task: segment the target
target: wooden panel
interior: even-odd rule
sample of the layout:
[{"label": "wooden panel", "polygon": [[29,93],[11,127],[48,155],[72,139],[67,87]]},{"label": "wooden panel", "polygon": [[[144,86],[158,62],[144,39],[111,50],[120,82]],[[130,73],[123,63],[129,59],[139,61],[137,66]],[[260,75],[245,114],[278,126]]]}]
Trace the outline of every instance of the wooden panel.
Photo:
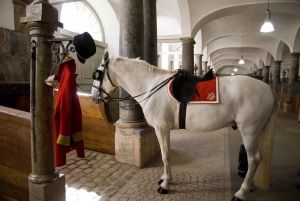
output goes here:
[{"label": "wooden panel", "polygon": [[[294,95],[293,97],[293,101],[292,112],[296,114],[299,114],[300,100],[300,95]],[[287,93],[284,93],[283,96],[283,103],[285,103],[285,100],[286,102],[288,95],[287,97]],[[280,99],[280,93],[277,93],[277,100],[279,103]]]},{"label": "wooden panel", "polygon": [[3,180],[16,186],[20,187],[24,189],[29,189],[28,182],[28,176],[29,174],[18,171],[4,166],[0,165],[0,176],[1,180]]},{"label": "wooden panel", "polygon": [[[0,118],[0,123],[1,121],[0,128],[0,135],[2,136],[6,136],[11,138],[20,140],[21,142],[25,142],[30,144],[30,125],[23,125],[19,123],[11,121],[4,119],[4,120]],[[1,117],[1,113],[0,115]],[[28,120],[29,122],[29,119]]]},{"label": "wooden panel", "polygon": [[0,182],[1,186],[0,191],[0,200],[28,200],[29,195],[28,186],[28,176],[31,172],[31,168],[30,125],[30,113],[2,106],[0,106],[0,178],[1,178]]},{"label": "wooden panel", "polygon": [[[22,154],[15,154],[7,151],[1,150],[2,148],[0,150],[0,156],[1,160],[0,161],[0,165],[6,166],[6,167],[14,169],[20,172],[26,173],[28,176],[31,172],[31,160],[29,155],[29,159],[24,157],[20,156]],[[30,152],[30,149],[29,150]]]},{"label": "wooden panel", "polygon": [[10,121],[24,125],[30,127],[30,113],[14,109],[2,106],[0,106],[0,120],[5,120]]},{"label": "wooden panel", "polygon": [[28,189],[24,189],[20,187],[13,185],[10,183],[0,179],[0,187],[1,185],[0,192],[0,200],[7,201],[28,201],[29,199],[29,191]]},{"label": "wooden panel", "polygon": [[83,120],[83,128],[85,143],[85,148],[110,154],[115,154],[115,144],[114,139],[115,127],[109,123],[106,117],[104,108],[104,104],[95,104],[89,96],[79,95],[79,98],[82,110]]}]

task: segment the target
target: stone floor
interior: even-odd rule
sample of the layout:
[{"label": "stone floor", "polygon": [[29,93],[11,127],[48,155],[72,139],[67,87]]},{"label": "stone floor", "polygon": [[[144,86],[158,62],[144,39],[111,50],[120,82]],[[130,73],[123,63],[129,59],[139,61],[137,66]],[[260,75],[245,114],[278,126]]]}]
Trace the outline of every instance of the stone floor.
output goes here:
[{"label": "stone floor", "polygon": [[160,154],[151,161],[145,168],[141,169],[129,165],[118,163],[113,156],[97,152],[86,150],[86,159],[78,159],[73,151],[67,155],[67,165],[59,169],[59,172],[64,173],[66,177],[66,189],[67,201],[110,200],[146,200],[179,200],[202,200],[217,201],[230,200],[231,194],[230,174],[227,128],[208,133],[200,132],[193,132],[182,130],[172,131],[171,136],[171,158],[173,181],[170,185],[171,194],[165,195],[161,195],[157,193],[159,179],[163,172],[162,164]]},{"label": "stone floor", "polygon": [[[183,130],[172,131],[171,136],[171,162],[172,166],[173,180],[170,185],[171,190],[169,195],[161,195],[157,193],[158,185],[157,183],[163,172],[163,165],[159,154],[143,169],[120,163],[115,160],[114,156],[88,150],[86,150],[86,159],[80,159],[76,157],[74,151],[68,154],[67,165],[59,169],[59,172],[64,173],[66,177],[66,189],[67,201],[103,201],[152,200],[182,200],[186,201],[195,200],[220,200],[229,201],[234,193],[239,189],[243,179],[237,176],[237,164],[239,147],[241,142],[241,138],[238,130],[234,131],[229,127],[216,131],[207,133],[201,132],[194,132]],[[294,201],[300,200],[300,190],[295,188],[295,184],[300,182],[300,177],[296,174],[300,169],[300,124],[297,123],[297,116],[294,114],[286,114],[278,111],[278,119],[275,132],[274,158],[272,166],[270,191],[261,191],[257,189],[249,195],[248,200],[266,200],[279,201],[283,200]]]}]

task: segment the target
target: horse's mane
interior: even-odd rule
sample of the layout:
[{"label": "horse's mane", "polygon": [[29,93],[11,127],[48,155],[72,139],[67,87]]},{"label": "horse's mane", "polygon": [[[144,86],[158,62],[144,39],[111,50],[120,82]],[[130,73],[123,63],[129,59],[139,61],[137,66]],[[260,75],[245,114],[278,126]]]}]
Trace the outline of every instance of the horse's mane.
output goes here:
[{"label": "horse's mane", "polygon": [[161,74],[170,73],[174,73],[174,71],[172,70],[168,70],[159,68],[154,66],[150,64],[145,61],[138,58],[134,59],[132,59],[125,57],[118,57],[113,61],[117,62],[121,61],[125,61],[132,62],[134,66],[135,65],[139,65],[137,66],[145,68],[148,71],[150,71],[154,73]]}]

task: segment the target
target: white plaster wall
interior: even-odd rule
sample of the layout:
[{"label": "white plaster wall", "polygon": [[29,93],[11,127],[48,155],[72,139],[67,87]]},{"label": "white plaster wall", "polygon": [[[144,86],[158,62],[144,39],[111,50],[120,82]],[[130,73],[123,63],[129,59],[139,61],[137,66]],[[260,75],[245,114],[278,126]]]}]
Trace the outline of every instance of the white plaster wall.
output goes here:
[{"label": "white plaster wall", "polygon": [[119,26],[119,22],[117,17],[113,9],[107,0],[100,0],[102,1],[96,0],[87,0],[88,3],[92,6],[96,13],[97,13],[102,25],[104,33],[105,40],[104,42],[108,44],[107,51],[109,52],[110,56],[111,57],[115,57],[119,56],[119,30],[120,30]]},{"label": "white plaster wall", "polygon": [[194,53],[197,54],[201,54],[202,52],[203,47],[202,44],[202,32],[203,31],[199,30],[194,39],[196,43],[194,46]]},{"label": "white plaster wall", "polygon": [[0,0],[0,27],[6,28],[7,29],[14,30],[14,12],[12,0]]}]

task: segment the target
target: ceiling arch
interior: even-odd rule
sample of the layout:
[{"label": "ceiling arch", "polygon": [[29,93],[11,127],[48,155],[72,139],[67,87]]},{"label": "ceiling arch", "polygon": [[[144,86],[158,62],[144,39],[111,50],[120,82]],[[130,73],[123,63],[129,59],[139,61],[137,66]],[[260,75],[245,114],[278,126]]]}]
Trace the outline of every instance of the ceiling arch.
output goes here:
[{"label": "ceiling arch", "polygon": [[[233,35],[257,35],[266,36],[280,40],[287,44],[292,52],[296,35],[300,25],[300,18],[295,15],[291,14],[277,13],[272,13],[272,21],[276,31],[267,34],[260,32],[260,28],[264,21],[263,17],[257,14],[249,13],[242,13],[240,14],[227,16],[218,19],[208,23],[201,28],[202,36],[202,42],[203,46],[207,45],[210,42],[218,38]],[[288,32],[285,30],[289,30]]]},{"label": "ceiling arch", "polygon": [[[274,57],[276,56],[276,52],[278,45],[281,42],[277,39],[271,38],[272,37],[253,35],[248,35],[244,37],[243,47],[250,48],[258,48],[266,50],[268,52]],[[242,47],[241,36],[229,36],[227,37],[223,37],[215,40],[211,42],[207,45],[207,55],[209,55],[213,52],[219,49],[228,48],[233,48]],[[266,60],[266,63],[268,63],[268,60]]]},{"label": "ceiling arch", "polygon": [[238,60],[236,59],[226,59],[216,62],[214,66],[213,67],[215,70],[216,73],[220,67],[221,68],[225,66],[238,66],[243,69],[249,73],[250,73],[250,68],[253,68],[255,64],[254,62],[247,60],[245,60],[245,64],[241,65],[235,65],[238,64]]},{"label": "ceiling arch", "polygon": [[239,70],[235,72],[234,70],[233,72],[234,67],[230,65],[227,65],[223,66],[219,68],[218,69],[218,70],[214,72],[218,75],[231,75],[229,74],[234,73],[236,75],[242,75],[240,74],[244,75],[249,73],[245,70],[246,69],[239,67],[241,66],[234,66]]},{"label": "ceiling arch", "polygon": [[[237,58],[240,57],[242,50],[242,48],[238,47],[239,48],[224,48],[216,50],[210,54],[210,58],[213,60],[215,58],[225,54],[232,54],[237,56]],[[245,54],[252,55],[259,58],[264,63],[266,63],[266,60],[268,52],[265,50],[258,48],[243,48],[243,52]]]},{"label": "ceiling arch", "polygon": [[[238,65],[239,58],[234,54],[224,54],[224,55],[217,57],[213,59],[211,57],[212,63],[212,65],[216,65],[214,64],[222,60],[231,59],[236,59],[237,61],[236,65],[237,63]],[[247,54],[243,54],[243,56],[244,60],[248,60],[251,61],[257,65],[255,66],[259,66],[261,59],[253,55]]]},{"label": "ceiling arch", "polygon": [[[247,1],[247,4],[238,0],[218,1],[204,1],[199,4],[198,0],[188,0],[191,14],[192,18],[191,17],[192,28],[191,37],[194,37],[197,33],[203,26],[212,21],[226,16],[234,15],[244,13],[253,13],[256,15],[258,14],[264,17],[264,14],[267,7],[267,2],[264,0],[251,0]],[[289,0],[288,2],[285,0],[270,0],[270,9],[272,12],[293,14],[299,16],[300,16],[300,2],[297,0]]]}]

